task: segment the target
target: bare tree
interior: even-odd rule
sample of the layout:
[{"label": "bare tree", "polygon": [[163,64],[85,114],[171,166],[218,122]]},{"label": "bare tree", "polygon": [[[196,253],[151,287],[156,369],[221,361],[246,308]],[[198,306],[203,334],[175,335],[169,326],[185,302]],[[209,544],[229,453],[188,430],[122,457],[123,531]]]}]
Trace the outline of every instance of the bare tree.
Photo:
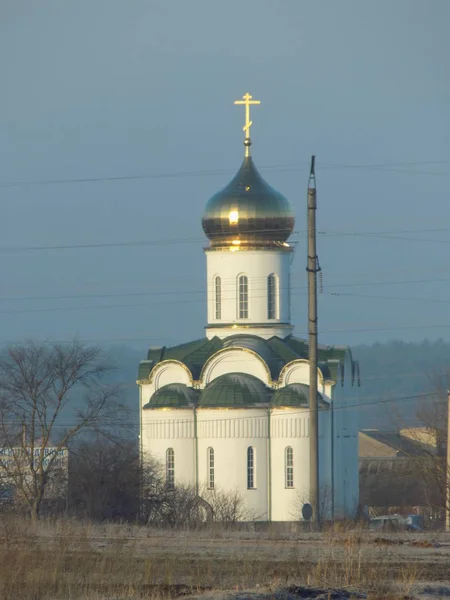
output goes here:
[{"label": "bare tree", "polygon": [[250,511],[246,510],[244,500],[242,496],[238,490],[225,491],[217,487],[213,489],[205,489],[201,491],[201,497],[211,509],[211,520],[223,524],[234,524],[241,521],[247,521],[256,520]]},{"label": "bare tree", "polygon": [[418,403],[416,411],[416,427],[405,427],[401,418],[397,414],[397,424],[399,436],[412,440],[416,446],[409,451],[402,447],[402,455],[409,457],[413,475],[423,491],[423,501],[427,514],[426,516],[437,524],[441,524],[445,519],[445,512],[450,510],[449,502],[450,468],[446,461],[448,441],[447,437],[448,409],[447,391],[450,387],[450,369],[444,374],[436,372],[429,375],[429,379],[436,392]]},{"label": "bare tree", "polygon": [[150,502],[145,498],[144,505],[147,512],[147,523],[154,525],[174,528],[189,527],[195,526],[199,521],[199,500],[194,486],[180,484],[175,487],[168,487],[164,484],[160,491],[159,503]]},{"label": "bare tree", "polygon": [[117,401],[117,387],[103,385],[103,378],[111,369],[104,364],[100,350],[94,347],[87,347],[77,342],[67,345],[30,344],[10,347],[0,359],[0,447],[2,455],[0,462],[0,472],[3,480],[14,489],[15,497],[23,503],[34,521],[39,518],[44,497],[58,471],[64,470],[64,458],[67,454],[68,445],[82,432],[107,432],[109,427],[116,426],[125,414],[123,408]]},{"label": "bare tree", "polygon": [[150,456],[142,467],[137,446],[134,442],[105,439],[102,435],[78,443],[72,450],[69,474],[69,507],[71,512],[80,516],[95,520],[137,520],[141,517],[148,522],[157,513],[166,500],[167,493],[162,468]]},{"label": "bare tree", "polygon": [[445,521],[445,512],[450,510],[450,506],[448,506],[449,466],[446,459],[447,437],[447,392],[442,389],[442,382],[436,381],[437,394],[420,403],[416,415],[420,425],[418,428],[412,428],[407,431],[409,437],[420,444],[422,449],[422,457],[415,460],[415,471],[424,483],[424,488],[427,493],[427,501],[431,514],[440,521]]}]

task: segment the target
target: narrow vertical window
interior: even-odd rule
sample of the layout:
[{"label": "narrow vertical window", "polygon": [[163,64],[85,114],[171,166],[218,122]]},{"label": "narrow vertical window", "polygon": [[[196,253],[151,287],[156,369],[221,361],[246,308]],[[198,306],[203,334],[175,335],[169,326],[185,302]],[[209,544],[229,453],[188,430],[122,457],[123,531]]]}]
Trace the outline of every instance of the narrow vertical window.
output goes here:
[{"label": "narrow vertical window", "polygon": [[255,489],[255,452],[253,447],[248,447],[247,452],[247,489]]},{"label": "narrow vertical window", "polygon": [[277,277],[273,274],[269,274],[267,281],[268,303],[268,319],[274,319],[278,318],[277,311],[278,294],[277,285]]},{"label": "narrow vertical window", "polygon": [[293,458],[293,448],[289,446],[285,448],[285,488],[294,488],[294,481]]},{"label": "narrow vertical window", "polygon": [[175,469],[174,448],[168,448],[166,452],[166,483],[167,487],[173,489],[175,484]]},{"label": "narrow vertical window", "polygon": [[208,484],[208,488],[210,489],[214,489],[215,481],[215,475],[214,468],[215,470],[214,461],[214,449],[210,447],[207,451],[207,464]]},{"label": "narrow vertical window", "polygon": [[214,283],[215,287],[215,319],[219,320],[222,318],[221,315],[221,279],[218,275],[217,277],[216,275]]},{"label": "narrow vertical window", "polygon": [[291,280],[290,274],[290,270],[288,271],[287,288],[287,292],[288,312],[288,322],[290,322],[291,318],[291,288],[290,284]]},{"label": "narrow vertical window", "polygon": [[238,294],[239,302],[238,311],[239,319],[244,319],[248,318],[248,277],[244,275],[241,275],[238,280]]}]

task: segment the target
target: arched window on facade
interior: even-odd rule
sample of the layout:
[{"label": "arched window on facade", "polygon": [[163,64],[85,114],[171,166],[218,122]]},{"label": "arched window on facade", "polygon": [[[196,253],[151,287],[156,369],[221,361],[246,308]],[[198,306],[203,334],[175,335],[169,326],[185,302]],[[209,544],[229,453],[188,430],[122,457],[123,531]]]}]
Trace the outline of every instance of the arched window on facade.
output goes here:
[{"label": "arched window on facade", "polygon": [[285,448],[285,488],[294,488],[294,476],[293,453],[293,448],[289,446]]},{"label": "arched window on facade", "polygon": [[278,319],[278,283],[277,278],[275,274],[269,274],[267,281],[268,303],[268,319]]},{"label": "arched window on facade", "polygon": [[207,484],[208,489],[214,489],[215,485],[215,476],[214,453],[214,448],[209,447],[207,451],[207,468],[208,486]]},{"label": "arched window on facade", "polygon": [[255,481],[255,451],[253,447],[248,447],[247,452],[247,488],[252,489],[256,488]]},{"label": "arched window on facade", "polygon": [[168,488],[174,488],[175,482],[175,469],[174,448],[168,448],[166,452],[166,484]]},{"label": "arched window on facade", "polygon": [[214,286],[215,308],[215,319],[218,320],[222,319],[221,313],[222,303],[222,299],[221,278],[218,276],[216,276],[214,282]]},{"label": "arched window on facade", "polygon": [[239,319],[247,319],[249,311],[248,308],[248,278],[245,274],[238,277],[238,315]]}]

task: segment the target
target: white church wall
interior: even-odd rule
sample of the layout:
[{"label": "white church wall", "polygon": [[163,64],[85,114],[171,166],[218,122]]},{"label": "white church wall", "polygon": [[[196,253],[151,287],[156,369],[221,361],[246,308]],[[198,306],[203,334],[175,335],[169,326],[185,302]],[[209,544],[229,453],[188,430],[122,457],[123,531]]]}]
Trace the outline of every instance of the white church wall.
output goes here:
[{"label": "white church wall", "polygon": [[142,380],[138,382],[140,390],[140,401],[141,409],[149,402],[151,397],[159,388],[172,383],[181,383],[191,387],[193,386],[192,376],[188,368],[178,361],[168,360],[160,363],[153,369],[148,380]]},{"label": "white church wall", "polygon": [[148,403],[153,394],[160,388],[171,383],[181,383],[191,387],[193,383],[191,374],[188,368],[179,361],[168,360],[157,364],[151,372],[148,380],[142,380],[139,382],[140,394],[140,404],[142,409],[144,405]]},{"label": "white church wall", "polygon": [[233,348],[220,351],[215,354],[205,365],[201,375],[201,387],[204,387],[213,380],[222,375],[234,372],[244,373],[252,375],[263,381],[266,385],[270,385],[271,381],[270,373],[264,360],[255,353],[248,349]]},{"label": "white church wall", "polygon": [[[215,488],[227,492],[238,492],[244,502],[248,520],[260,520],[264,521],[268,520],[267,507],[268,484],[267,479],[268,466],[267,461],[267,409],[232,409],[228,410],[218,409],[198,409],[197,414],[198,442],[198,461],[199,485],[200,489],[207,487],[208,481],[208,448],[214,448],[214,478]],[[254,451],[254,489],[248,489],[247,452],[250,446]]]},{"label": "white church wall", "polygon": [[[271,494],[272,504],[271,517],[273,521],[291,521],[299,519],[302,502],[307,501],[309,486],[309,409],[281,409],[273,409],[271,417],[271,466],[272,470],[271,483]],[[293,488],[286,486],[286,469],[285,454],[287,446],[293,449]]]},{"label": "white church wall", "polygon": [[[309,431],[310,417],[308,409],[290,408],[272,410],[271,425],[271,494],[272,504],[271,517],[273,521],[293,521],[302,519],[301,513],[302,505],[310,501],[309,493],[310,485],[310,442]],[[319,483],[322,496],[323,506],[328,517],[331,507],[331,473],[330,412],[325,410],[319,414]],[[289,446],[293,450],[293,487],[289,487],[287,479],[286,464],[286,450]]]},{"label": "white church wall", "polygon": [[144,457],[150,457],[160,463],[165,471],[166,465],[167,449],[172,448],[174,452],[174,462],[175,484],[195,485],[195,458],[194,413],[192,409],[149,409],[142,411],[141,447]]},{"label": "white church wall", "polygon": [[140,392],[141,409],[149,402],[151,397],[155,391],[155,386],[153,382],[151,383],[141,383],[139,384]]},{"label": "white church wall", "polygon": [[[304,359],[297,359],[287,364],[280,373],[280,377],[279,379],[280,383],[279,388],[294,383],[299,383],[309,385],[309,361]],[[323,378],[322,372],[318,368],[318,389],[320,393],[324,393]]]},{"label": "white church wall", "polygon": [[188,386],[192,386],[192,376],[188,368],[181,362],[174,360],[166,360],[156,365],[150,374],[149,382],[153,383],[155,391],[162,387],[171,383],[180,383]]},{"label": "white church wall", "polygon": [[[277,323],[290,323],[290,300],[289,285],[291,252],[283,250],[270,250],[240,251],[237,247],[227,250],[206,252],[207,264],[207,289],[208,325],[214,326],[226,324],[234,324],[238,326],[257,324],[272,324],[275,329],[261,329],[262,337],[270,337],[281,332],[281,337],[288,335],[292,328],[284,329],[277,328]],[[238,279],[240,275],[246,275],[248,279],[248,318],[243,319],[239,318],[239,288]],[[268,319],[268,276],[272,274],[276,275],[277,287],[276,318]],[[212,327],[206,331],[209,338],[215,335],[223,338],[234,333],[230,327],[225,330]],[[216,292],[215,279],[218,275],[221,281],[221,303],[220,318],[217,318],[216,307]],[[261,335],[257,332],[252,330],[252,334]]]}]

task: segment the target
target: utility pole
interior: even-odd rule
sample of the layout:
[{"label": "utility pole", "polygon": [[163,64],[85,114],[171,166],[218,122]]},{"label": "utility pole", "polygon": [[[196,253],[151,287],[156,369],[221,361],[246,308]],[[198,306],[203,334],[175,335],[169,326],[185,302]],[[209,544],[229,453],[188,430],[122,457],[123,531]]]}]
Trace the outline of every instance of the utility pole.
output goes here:
[{"label": "utility pole", "polygon": [[318,357],[317,347],[318,339],[317,294],[317,274],[319,270],[316,248],[316,191],[315,168],[315,156],[312,156],[308,188],[308,208],[307,213],[308,245],[307,270],[308,276],[308,322],[310,382],[309,380],[310,436],[310,502],[312,509],[312,521],[317,529],[320,523],[319,505],[319,441],[318,402]]},{"label": "utility pole", "polygon": [[450,531],[450,389],[447,393],[448,408],[447,419],[447,443],[446,466],[446,489],[445,487],[446,495],[445,493],[446,505],[445,507],[446,511],[446,531]]}]

